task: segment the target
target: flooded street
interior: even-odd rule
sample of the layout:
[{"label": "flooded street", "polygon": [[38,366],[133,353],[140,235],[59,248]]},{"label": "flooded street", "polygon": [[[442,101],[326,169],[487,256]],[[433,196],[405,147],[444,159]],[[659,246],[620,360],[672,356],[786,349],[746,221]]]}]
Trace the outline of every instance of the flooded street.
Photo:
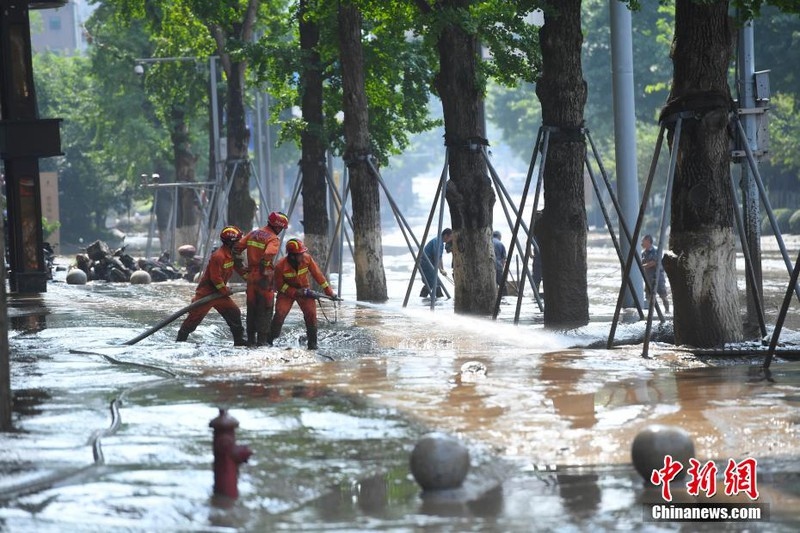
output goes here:
[{"label": "flooded street", "polygon": [[[796,531],[800,526],[800,363],[779,356],[765,376],[762,355],[698,356],[666,343],[651,342],[649,358],[642,358],[643,322],[621,324],[615,338],[632,343],[610,350],[591,348],[607,338],[619,286],[619,267],[609,238],[593,233],[589,250],[590,324],[574,332],[546,331],[532,296],[524,296],[520,325],[513,325],[516,298],[506,296],[497,321],[453,315],[451,299],[439,301],[433,313],[417,295],[421,284],[415,282],[409,306],[401,307],[413,263],[405,249],[390,245],[386,262],[390,301],[381,305],[356,303],[353,264],[345,262],[342,275],[342,305],[325,304],[319,316],[319,351],[303,350],[302,314],[294,307],[274,348],[234,348],[226,324],[213,310],[186,343],[173,343],[179,320],[133,346],[121,345],[190,301],[195,284],[177,281],[140,285],[97,283],[75,286],[54,280],[42,296],[9,298],[11,362],[15,431],[0,435],[0,531],[499,531],[639,529],[666,531],[706,529]],[[769,520],[745,524],[650,522],[642,502],[657,502],[660,489],[644,483],[631,464],[631,442],[641,429],[654,423],[679,426],[691,434],[697,459],[720,465],[719,493],[727,460],[757,459],[759,502],[768,504]],[[409,456],[419,438],[433,430],[459,437],[469,449],[472,465],[464,487],[447,495],[423,495],[409,471]],[[238,420],[237,440],[253,449],[252,458],[240,467],[239,500],[232,505],[214,500],[210,422],[222,407]],[[776,246],[765,239],[763,268],[768,331],[774,323],[789,277]],[[800,312],[795,298],[781,340],[800,345]],[[677,499],[691,499],[681,483],[672,486]],[[786,240],[793,261],[800,242],[798,238]],[[244,294],[233,297],[244,309]],[[711,501],[730,501],[721,493]]]}]

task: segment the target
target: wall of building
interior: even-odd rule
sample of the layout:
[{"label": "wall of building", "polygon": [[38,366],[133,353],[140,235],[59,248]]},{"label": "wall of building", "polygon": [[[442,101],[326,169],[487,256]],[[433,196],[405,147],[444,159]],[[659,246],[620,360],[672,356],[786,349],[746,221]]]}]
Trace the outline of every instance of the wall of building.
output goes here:
[{"label": "wall of building", "polygon": [[[56,172],[40,172],[40,188],[42,216],[50,223],[60,221],[58,186],[58,176]],[[60,237],[60,230],[56,229],[50,236],[44,235],[44,241],[49,242],[56,252],[59,253]]]}]

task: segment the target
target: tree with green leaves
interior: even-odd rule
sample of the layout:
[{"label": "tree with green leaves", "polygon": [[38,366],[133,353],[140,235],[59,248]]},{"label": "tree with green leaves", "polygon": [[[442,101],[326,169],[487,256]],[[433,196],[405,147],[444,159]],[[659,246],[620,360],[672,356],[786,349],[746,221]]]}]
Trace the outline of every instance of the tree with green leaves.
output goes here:
[{"label": "tree with green leaves", "polygon": [[[419,26],[426,40],[438,51],[439,68],[433,79],[435,89],[442,102],[449,175],[446,194],[454,235],[453,258],[455,285],[455,311],[464,313],[488,315],[493,311],[497,289],[494,277],[492,234],[492,214],[495,198],[484,153],[487,144],[485,124],[484,98],[487,77],[495,77],[507,82],[516,78],[529,79],[535,70],[534,63],[536,56],[535,31],[525,18],[536,6],[536,2],[504,2],[461,0],[445,0],[438,2],[418,0],[414,3],[420,9]],[[492,60],[482,60],[481,42],[491,51]]]},{"label": "tree with green leaves", "polygon": [[670,147],[682,154],[677,160],[673,188],[669,252],[662,260],[673,292],[676,343],[707,347],[742,340],[742,322],[740,318],[735,265],[736,242],[733,231],[733,200],[730,185],[730,144],[728,130],[731,97],[727,78],[735,29],[728,13],[728,0],[700,4],[691,0],[677,0],[673,54],[674,73],[671,94],[661,118],[674,135],[680,122],[680,142]]},{"label": "tree with green leaves", "polygon": [[338,8],[339,48],[342,73],[345,149],[344,160],[348,166],[352,198],[354,229],[354,259],[356,270],[357,299],[369,301],[384,301],[388,298],[382,250],[379,183],[372,170],[372,151],[369,127],[369,107],[365,83],[362,38],[362,15],[353,1],[343,0]]},{"label": "tree with green leaves", "polygon": [[301,127],[300,142],[302,155],[300,165],[302,178],[303,210],[303,226],[305,243],[322,264],[327,264],[330,253],[329,247],[328,189],[326,177],[327,167],[326,154],[330,141],[326,134],[324,90],[325,74],[323,69],[320,38],[319,12],[311,0],[300,0],[298,4],[299,37],[300,53],[300,103],[303,123]]},{"label": "tree with green leaves", "polygon": [[[727,1],[676,0],[675,33],[673,41],[673,80],[669,99],[661,114],[661,121],[670,127],[672,150],[678,150],[672,197],[669,251],[662,260],[673,291],[675,306],[674,315],[676,343],[704,347],[714,347],[741,340],[742,330],[735,269],[736,241],[733,230],[734,201],[731,190],[730,115],[732,108],[728,76],[737,24],[756,16],[762,4],[760,0]],[[771,3],[785,9],[800,10],[795,2],[777,1]],[[732,4],[739,10],[740,20],[735,20],[729,15]],[[679,122],[682,126],[679,144],[675,139]]]},{"label": "tree with green leaves", "polygon": [[88,58],[77,56],[65,56],[49,53],[33,55],[33,66],[39,110],[44,116],[56,116],[62,118],[61,131],[63,157],[43,159],[42,170],[56,170],[59,175],[61,237],[63,250],[74,250],[81,247],[81,242],[87,243],[99,238],[107,238],[105,231],[105,221],[109,207],[118,206],[119,192],[125,188],[124,176],[110,173],[111,169],[105,159],[106,140],[98,135],[107,119],[101,111],[98,105],[102,91],[91,75],[91,67]]},{"label": "tree with green leaves", "polygon": [[246,76],[249,59],[246,51],[253,41],[259,10],[262,6],[260,0],[238,0],[223,2],[212,0],[185,0],[191,13],[205,26],[216,45],[216,52],[226,76],[226,157],[225,170],[226,182],[231,183],[228,199],[228,223],[241,227],[246,231],[252,227],[255,215],[256,205],[250,194],[250,176],[249,151],[250,132],[247,126],[245,102]]},{"label": "tree with green leaves", "polygon": [[542,256],[543,287],[547,296],[544,312],[545,324],[551,326],[581,326],[589,322],[586,270],[586,251],[587,233],[586,212],[584,204],[583,167],[586,154],[586,145],[582,129],[584,125],[584,108],[587,96],[587,87],[582,75],[581,56],[582,35],[581,26],[581,0],[545,1],[544,24],[539,34],[542,58],[542,73],[536,84],[536,93],[541,102],[543,126],[552,128],[544,173],[544,188],[545,206],[540,220],[535,227]]},{"label": "tree with green leaves", "polygon": [[[87,23],[92,45],[89,51],[95,75],[116,107],[108,111],[114,123],[113,132],[127,132],[137,119],[151,125],[156,135],[138,137],[135,143],[117,143],[109,148],[118,152],[132,146],[143,154],[128,161],[136,161],[136,167],[127,171],[126,179],[133,188],[144,184],[139,182],[139,175],[158,174],[161,182],[195,182],[198,157],[193,147],[208,133],[207,93],[208,73],[198,52],[203,49],[203,42],[195,37],[202,26],[187,27],[184,22],[191,19],[180,4],[139,4],[122,0],[108,0],[97,8]],[[178,207],[175,220],[177,245],[196,242],[199,212],[194,189],[187,187],[176,189],[140,190],[139,194],[157,197],[156,213],[162,247],[166,244],[166,229],[174,204]],[[120,114],[121,101],[126,99],[139,104],[127,113]],[[212,48],[210,39],[205,39],[206,56]],[[139,103],[136,97],[144,94],[145,100]],[[179,194],[178,202],[173,202],[173,193]],[[144,162],[139,161],[148,157],[152,160]]]},{"label": "tree with green leaves", "polygon": [[[351,27],[339,23],[339,5],[334,3],[304,0],[298,2],[299,42],[293,41],[272,48],[271,57],[265,62],[271,90],[279,101],[278,107],[287,108],[300,105],[302,117],[289,119],[282,117],[282,139],[294,139],[301,145],[303,154],[300,163],[303,182],[303,223],[306,241],[317,257],[327,258],[328,237],[327,194],[325,159],[326,150],[349,161],[351,153],[374,156],[376,165],[385,164],[390,154],[399,153],[407,146],[410,134],[426,130],[437,123],[427,115],[430,72],[428,56],[420,40],[407,38],[405,32],[410,26],[409,10],[397,9],[402,3],[390,4],[365,0],[344,4],[361,12],[361,27],[357,35],[353,29],[345,44],[351,47],[360,46],[363,62],[355,60],[351,53],[343,51],[339,32]],[[350,168],[350,184],[356,245],[356,284],[359,298],[377,301],[386,299],[385,277],[380,253],[380,209],[377,181],[371,173],[362,175]],[[357,94],[357,105],[352,105]]]}]

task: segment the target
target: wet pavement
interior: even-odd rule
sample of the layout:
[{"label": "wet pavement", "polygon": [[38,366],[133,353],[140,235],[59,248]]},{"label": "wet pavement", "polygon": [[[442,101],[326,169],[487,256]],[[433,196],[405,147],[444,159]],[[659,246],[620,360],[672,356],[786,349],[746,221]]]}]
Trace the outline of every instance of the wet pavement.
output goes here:
[{"label": "wet pavement", "polygon": [[[515,299],[507,296],[497,322],[453,315],[451,300],[440,301],[432,313],[418,297],[401,307],[411,267],[405,257],[393,258],[387,271],[392,299],[385,306],[355,303],[352,265],[345,264],[342,280],[343,303],[336,309],[327,303],[320,314],[320,350],[303,350],[301,316],[295,307],[275,348],[233,348],[225,324],[213,311],[186,343],[173,343],[177,322],[133,346],[120,345],[190,301],[194,284],[178,281],[147,285],[92,283],[81,287],[53,281],[42,296],[10,298],[12,385],[15,398],[14,431],[0,435],[0,531],[354,531],[715,530],[795,531],[800,527],[800,414],[800,363],[778,357],[767,376],[760,368],[764,355],[699,356],[665,343],[651,343],[649,359],[641,357],[643,322],[621,324],[617,338],[633,343],[611,350],[588,348],[607,337],[618,289],[619,265],[611,263],[610,243],[597,236],[589,249],[592,324],[573,332],[544,331],[533,299],[525,296],[520,326],[512,325]],[[660,502],[660,488],[644,483],[631,465],[630,445],[640,429],[655,423],[679,426],[691,433],[698,461],[716,461],[721,494],[725,462],[757,459],[759,502],[768,504],[769,521],[700,523],[649,522],[643,502]],[[458,436],[470,450],[472,467],[462,489],[442,494],[422,494],[409,471],[408,458],[418,438],[432,430]],[[214,499],[210,422],[221,406],[239,420],[238,439],[255,453],[240,469],[238,502]],[[765,292],[768,324],[773,324],[788,279],[782,259],[765,243]],[[676,501],[721,502],[727,497],[688,496],[684,483],[672,483]],[[794,344],[800,324],[795,300],[783,340]]]}]

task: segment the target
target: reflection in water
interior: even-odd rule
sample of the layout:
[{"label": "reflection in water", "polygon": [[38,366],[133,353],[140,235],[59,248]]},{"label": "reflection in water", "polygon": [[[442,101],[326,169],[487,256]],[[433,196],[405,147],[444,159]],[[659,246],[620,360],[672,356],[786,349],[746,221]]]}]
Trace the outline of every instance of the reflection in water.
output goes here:
[{"label": "reflection in water", "polygon": [[558,485],[558,489],[564,508],[572,515],[579,518],[587,517],[592,515],[599,509],[602,498],[602,492],[598,484],[599,477],[595,474],[574,475],[558,474],[556,477]]},{"label": "reflection in water", "polygon": [[[452,317],[452,302],[443,301],[435,313],[389,305],[368,307],[343,304],[332,324],[322,325],[319,354],[337,360],[333,363],[303,349],[231,349],[224,337],[225,323],[212,317],[197,333],[197,343],[175,345],[173,327],[163,329],[134,347],[118,346],[185,304],[195,286],[189,282],[145,286],[90,284],[83,286],[54,285],[37,303],[12,303],[15,329],[29,333],[11,339],[19,433],[0,436],[0,475],[21,477],[8,466],[23,456],[29,477],[47,470],[82,468],[92,459],[86,436],[109,426],[108,399],[125,394],[120,431],[103,441],[107,466],[89,471],[80,481],[5,500],[0,508],[0,527],[13,531],[88,529],[295,531],[300,530],[493,531],[643,529],[641,503],[647,486],[630,466],[630,443],[639,429],[654,422],[680,425],[693,434],[699,459],[753,456],[759,459],[759,488],[780,521],[769,526],[796,525],[800,494],[797,452],[800,441],[800,365],[777,361],[771,383],[742,361],[699,360],[671,347],[653,346],[653,360],[642,360],[640,347],[605,350],[570,349],[576,338],[548,333],[537,327]],[[453,496],[422,494],[408,471],[408,457],[418,437],[432,430],[452,433],[467,442],[474,462],[464,489]],[[240,421],[236,439],[254,450],[253,458],[240,469],[240,498],[230,509],[213,505],[209,422],[223,405]],[[93,351],[123,360],[169,368],[180,378],[156,381],[146,369],[115,366]],[[593,324],[575,336],[605,337],[606,324]],[[593,308],[612,308],[617,288],[612,286],[607,301],[592,300]],[[526,299],[524,312],[540,317],[534,303]],[[286,327],[301,332],[301,318]],[[624,325],[633,335],[641,324]],[[352,297],[354,289],[345,285],[343,295]],[[590,257],[614,257],[605,250]],[[403,291],[409,278],[401,271]],[[0,496],[7,480],[0,476]],[[616,265],[597,272],[614,273]]]},{"label": "reflection in water", "polygon": [[552,365],[542,366],[539,377],[550,385],[545,389],[545,396],[551,400],[557,414],[568,420],[572,428],[592,428],[597,421],[595,414],[595,393],[579,392],[580,381],[586,375],[586,371],[579,369],[563,367]]},{"label": "reflection in water", "polygon": [[27,334],[40,332],[47,327],[46,316],[45,314],[31,314],[33,315],[9,316],[10,328]]},{"label": "reflection in water", "polygon": [[12,391],[13,397],[13,401],[12,410],[21,417],[38,415],[44,412],[42,406],[53,397],[46,389],[17,389]]}]

